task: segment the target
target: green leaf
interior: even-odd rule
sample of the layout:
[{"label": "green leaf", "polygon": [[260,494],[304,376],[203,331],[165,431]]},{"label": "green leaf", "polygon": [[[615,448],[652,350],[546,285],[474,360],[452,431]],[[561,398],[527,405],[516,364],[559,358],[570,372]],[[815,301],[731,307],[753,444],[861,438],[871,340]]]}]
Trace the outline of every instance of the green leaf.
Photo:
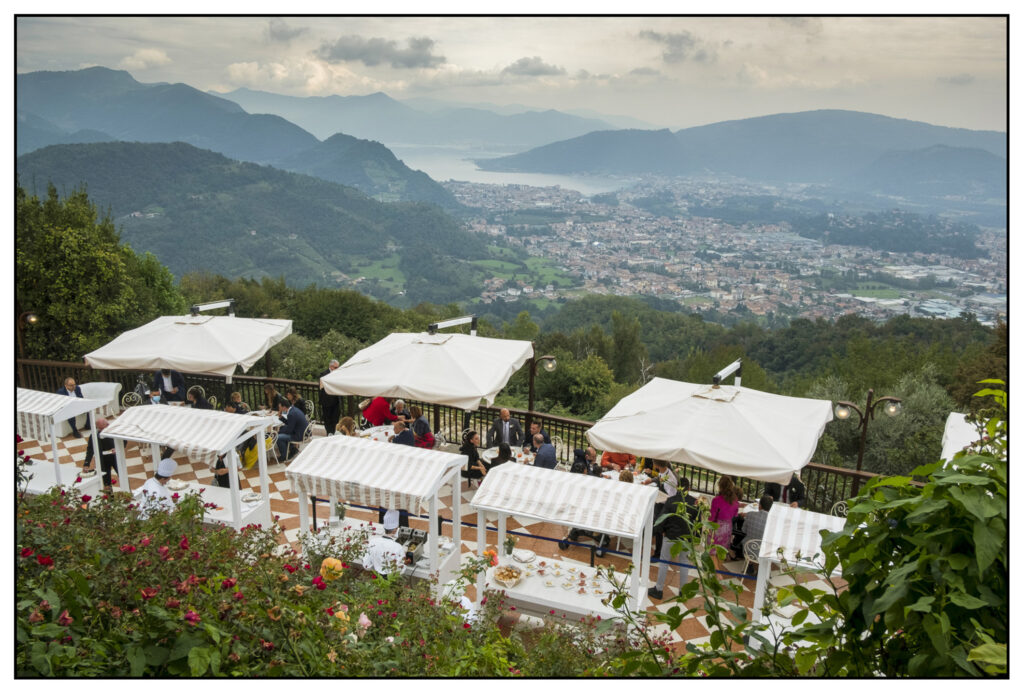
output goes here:
[{"label": "green leaf", "polygon": [[1000,643],[987,643],[978,646],[972,649],[967,656],[967,660],[987,663],[1005,668],[1008,662],[1007,651],[1007,645]]},{"label": "green leaf", "polygon": [[792,626],[798,626],[804,622],[808,616],[809,612],[807,609],[803,609],[794,614],[791,620]]},{"label": "green leaf", "polygon": [[126,650],[126,655],[130,668],[130,676],[135,677],[139,677],[144,673],[146,664],[146,657],[142,648],[136,645],[131,645]]},{"label": "green leaf", "polygon": [[905,608],[907,611],[930,612],[931,610],[931,606],[935,600],[935,596],[922,596],[913,604]]},{"label": "green leaf", "polygon": [[210,657],[207,648],[199,647],[193,647],[188,654],[188,664],[193,677],[198,677],[204,674],[209,667],[210,663]]},{"label": "green leaf", "polygon": [[[1001,540],[985,522],[976,521],[973,526],[973,539],[979,571],[983,575],[987,569],[999,554],[1001,546]],[[1004,532],[1001,538],[1005,538]]]},{"label": "green leaf", "polygon": [[959,606],[969,609],[978,609],[987,605],[986,602],[976,597],[960,592],[957,592],[950,594],[950,601]]}]

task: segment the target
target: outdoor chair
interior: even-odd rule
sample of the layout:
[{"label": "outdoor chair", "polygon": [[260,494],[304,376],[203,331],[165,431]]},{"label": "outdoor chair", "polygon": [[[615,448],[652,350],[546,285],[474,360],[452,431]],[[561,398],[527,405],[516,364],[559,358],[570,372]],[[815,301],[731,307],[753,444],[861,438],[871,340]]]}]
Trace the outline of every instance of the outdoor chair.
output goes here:
[{"label": "outdoor chair", "polygon": [[568,461],[570,458],[570,452],[562,438],[558,436],[551,436],[551,442],[554,446],[556,451],[556,456],[559,461]]},{"label": "outdoor chair", "polygon": [[310,420],[312,420],[314,414],[315,408],[315,402],[311,399],[305,401],[305,413]]},{"label": "outdoor chair", "polygon": [[199,385],[194,385],[187,390],[190,392],[197,392],[201,396],[205,398],[205,391],[203,387]]},{"label": "outdoor chair", "polygon": [[268,460],[271,453],[277,463],[281,462],[278,456],[277,450],[278,432],[272,429],[266,437]]},{"label": "outdoor chair", "polygon": [[216,396],[215,395],[211,395],[207,400],[214,409],[217,409],[218,405],[218,400]]},{"label": "outdoor chair", "polygon": [[293,441],[289,442],[289,459],[291,459],[291,448],[295,446],[296,454],[300,453],[303,448],[312,438],[313,426],[311,422],[309,422],[303,434],[301,441]]},{"label": "outdoor chair", "polygon": [[847,500],[842,500],[837,502],[832,506],[830,511],[830,515],[844,518],[847,517],[848,509]]},{"label": "outdoor chair", "polygon": [[751,564],[758,565],[759,559],[758,555],[760,550],[761,540],[759,537],[746,540],[743,544],[743,555],[745,559],[745,565],[742,573],[746,575]]}]

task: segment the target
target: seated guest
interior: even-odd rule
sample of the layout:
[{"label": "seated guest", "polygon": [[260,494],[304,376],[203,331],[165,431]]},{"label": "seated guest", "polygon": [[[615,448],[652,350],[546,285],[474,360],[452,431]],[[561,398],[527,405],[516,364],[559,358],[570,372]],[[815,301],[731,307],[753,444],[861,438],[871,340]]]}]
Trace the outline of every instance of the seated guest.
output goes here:
[{"label": "seated guest", "polygon": [[150,391],[149,402],[148,404],[156,405],[161,403],[161,390],[155,388]]},{"label": "seated guest", "polygon": [[154,477],[148,479],[135,495],[135,497],[139,504],[139,517],[144,520],[152,513],[158,511],[169,511],[174,509],[174,503],[171,492],[167,489],[166,484],[176,471],[177,465],[171,458],[163,458],[159,463]]},{"label": "seated guest", "polygon": [[555,447],[550,443],[545,443],[542,434],[538,433],[534,435],[533,442],[534,449],[536,450],[534,462],[534,466],[553,469],[557,466],[557,457]]},{"label": "seated guest", "polygon": [[339,433],[346,436],[356,436],[356,425],[354,419],[351,417],[345,416],[340,419],[335,430]]},{"label": "seated guest", "polygon": [[767,483],[765,486],[765,493],[772,497],[774,501],[787,504],[794,508],[804,508],[806,504],[806,494],[805,487],[800,478],[798,473],[793,473],[788,485],[784,487],[777,483]]},{"label": "seated guest", "polygon": [[390,442],[400,444],[411,446],[415,446],[415,438],[412,431],[408,427],[405,421],[401,420],[396,420],[393,425],[394,434],[390,437]]},{"label": "seated guest", "polygon": [[362,412],[363,416],[371,426],[381,426],[389,422],[395,421],[398,417],[392,414],[387,400],[379,396],[373,398],[369,404]]},{"label": "seated guest", "polygon": [[634,478],[632,473],[629,469],[624,469],[619,472],[618,480],[623,482],[634,483]]},{"label": "seated guest", "polygon": [[485,467],[489,470],[500,464],[502,464],[506,462],[515,461],[511,448],[508,443],[500,443],[498,446],[498,453],[491,461],[490,466],[485,463]]},{"label": "seated guest", "polygon": [[480,435],[476,431],[470,430],[465,433],[463,437],[463,442],[459,450],[460,453],[467,456],[468,460],[466,469],[461,471],[461,477],[471,480],[475,479],[480,480],[487,472],[486,467],[481,459],[479,455],[478,447],[480,443]]},{"label": "seated guest", "polygon": [[212,410],[213,408],[197,385],[187,391],[186,398],[192,408],[197,409]]},{"label": "seated guest", "polygon": [[410,424],[413,418],[410,411],[406,406],[405,402],[400,399],[396,399],[391,404],[390,412],[393,416]]},{"label": "seated guest", "polygon": [[[665,501],[661,515],[669,514],[653,527],[653,533],[666,538],[659,550],[658,556],[660,560],[655,587],[648,589],[648,595],[657,599],[662,599],[668,568],[667,561],[680,562],[680,554],[673,553],[673,546],[680,537],[692,535],[692,526],[697,517],[698,509],[697,500],[688,493],[690,484],[688,479],[683,478],[678,481],[677,492]],[[689,566],[679,567],[679,589],[688,581]],[[684,558],[685,562],[695,566],[695,558],[692,554]]]},{"label": "seated guest", "polygon": [[499,417],[494,420],[487,433],[487,444],[488,448],[495,446],[501,443],[506,443],[512,446],[521,446],[523,443],[524,435],[520,424],[518,420],[511,417],[508,409],[504,408],[500,410]]},{"label": "seated guest", "polygon": [[266,410],[277,411],[281,403],[290,404],[286,398],[280,394],[272,384],[268,383],[264,385],[265,401],[264,405]]},{"label": "seated guest", "polygon": [[743,519],[742,532],[733,532],[733,544],[731,551],[734,558],[742,556],[742,547],[745,541],[753,539],[762,539],[769,512],[774,502],[772,497],[766,493],[759,499],[757,511],[750,511],[738,514]]},{"label": "seated guest", "polygon": [[162,369],[154,373],[153,389],[160,391],[162,401],[166,403],[173,402],[185,402],[186,398],[186,389],[184,379],[181,373],[170,369]]},{"label": "seated guest", "polygon": [[589,474],[600,474],[600,469],[597,463],[597,452],[592,446],[585,449],[574,449],[574,461],[572,466],[570,472],[583,472]]},{"label": "seated guest", "polygon": [[[66,378],[62,387],[57,389],[56,393],[60,395],[71,396],[80,398],[84,398],[81,389],[76,383],[74,378],[70,376]],[[81,434],[78,429],[76,421],[77,417],[72,417],[67,420],[73,436],[77,438],[81,438]],[[87,429],[90,428],[89,420],[89,416],[87,413],[83,428]]]},{"label": "seated guest", "polygon": [[290,442],[301,442],[308,424],[307,416],[296,407],[289,404],[283,400],[278,405],[279,415],[284,424],[278,433],[277,445],[279,457],[282,462],[288,462]]},{"label": "seated guest", "polygon": [[[116,467],[115,439],[98,437],[99,445],[99,461],[102,472],[103,486],[109,488],[112,484],[112,472]],[[83,468],[83,471],[92,471],[96,469],[92,461],[94,456],[93,440],[91,436],[87,440],[87,445]],[[108,425],[108,420],[99,416],[96,420],[96,433],[102,432]]]},{"label": "seated guest", "polygon": [[602,455],[600,463],[602,468],[609,469],[616,471],[632,469],[636,462],[636,456],[632,454],[628,453],[605,451]]},{"label": "seated guest", "polygon": [[659,490],[665,493],[669,496],[673,496],[677,490],[679,479],[677,474],[665,460],[653,460],[653,476],[644,481],[643,484],[656,484]]},{"label": "seated guest", "polygon": [[300,395],[295,387],[290,386],[285,389],[284,394],[289,403],[300,409],[303,413],[307,413],[307,405],[305,400]]},{"label": "seated guest", "polygon": [[542,435],[543,443],[551,444],[551,439],[547,432],[543,429],[538,421],[532,421],[530,424],[530,433],[527,437],[524,443],[524,450],[529,449],[530,452],[535,454],[537,452],[537,448],[534,442],[534,437],[538,434]]},{"label": "seated guest", "polygon": [[434,435],[431,430],[429,421],[419,406],[414,405],[409,409],[413,420],[411,426],[415,441],[415,446],[429,449],[433,448],[435,441]]},{"label": "seated guest", "polygon": [[241,394],[238,392],[232,392],[228,401],[233,404],[234,412],[238,414],[248,414],[250,410],[249,406],[244,402],[242,400]]}]

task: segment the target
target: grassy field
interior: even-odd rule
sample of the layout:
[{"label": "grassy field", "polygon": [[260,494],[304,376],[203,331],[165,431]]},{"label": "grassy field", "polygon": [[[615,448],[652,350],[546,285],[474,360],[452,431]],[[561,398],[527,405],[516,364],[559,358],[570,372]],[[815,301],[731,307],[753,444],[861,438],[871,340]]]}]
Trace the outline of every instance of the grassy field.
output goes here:
[{"label": "grassy field", "polygon": [[697,296],[693,296],[684,298],[681,302],[684,306],[689,306],[701,304],[709,304],[713,302],[709,297]]},{"label": "grassy field", "polygon": [[403,272],[398,268],[400,258],[396,253],[388,256],[370,261],[369,259],[353,259],[354,268],[351,276],[364,276],[368,279],[377,279],[383,286],[396,292],[404,290],[406,278]]},{"label": "grassy field", "polygon": [[[514,279],[529,283],[538,288],[542,288],[549,283],[562,288],[572,286],[572,279],[562,271],[549,259],[537,257],[525,257],[519,263],[496,259],[479,260],[471,261],[472,265],[479,268],[491,277],[497,277],[508,280]],[[495,250],[508,250],[495,247],[490,247]]]},{"label": "grassy field", "polygon": [[883,299],[896,299],[900,298],[902,294],[899,290],[893,289],[861,289],[857,288],[848,292],[856,296]]}]

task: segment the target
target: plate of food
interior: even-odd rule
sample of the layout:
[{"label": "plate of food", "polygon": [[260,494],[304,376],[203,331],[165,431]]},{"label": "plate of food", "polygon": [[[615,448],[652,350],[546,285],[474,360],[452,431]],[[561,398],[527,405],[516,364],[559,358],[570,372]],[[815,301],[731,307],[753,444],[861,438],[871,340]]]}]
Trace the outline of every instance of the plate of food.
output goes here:
[{"label": "plate of food", "polygon": [[496,568],[493,574],[495,581],[507,587],[513,587],[518,583],[522,576],[522,571],[517,567],[504,565]]},{"label": "plate of food", "polygon": [[261,500],[262,498],[261,494],[256,492],[248,492],[241,497],[241,501],[248,503],[257,502]]},{"label": "plate of food", "polygon": [[[512,553],[512,557],[516,562],[525,563],[531,562],[537,557],[534,551],[523,549],[514,549]],[[526,568],[532,568],[531,564]]]},{"label": "plate of food", "polygon": [[548,587],[554,587],[554,582],[550,580],[546,580],[545,582],[545,586]]},{"label": "plate of food", "polygon": [[168,481],[167,488],[172,491],[180,491],[188,488],[189,486],[188,482],[181,480],[175,480],[173,479]]}]

